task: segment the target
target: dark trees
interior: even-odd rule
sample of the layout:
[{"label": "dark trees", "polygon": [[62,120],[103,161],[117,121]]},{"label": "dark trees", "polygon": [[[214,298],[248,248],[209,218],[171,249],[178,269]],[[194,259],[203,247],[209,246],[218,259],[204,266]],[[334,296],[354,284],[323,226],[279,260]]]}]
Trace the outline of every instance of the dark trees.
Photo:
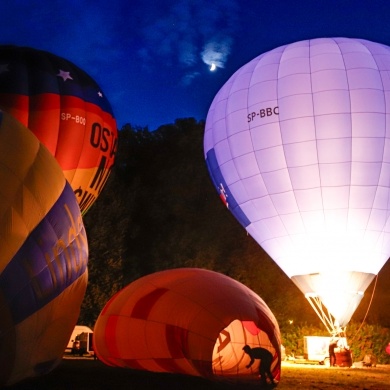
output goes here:
[{"label": "dark trees", "polygon": [[190,118],[177,120],[174,124],[162,126],[154,132],[126,125],[119,133],[118,152],[114,169],[98,200],[84,218],[90,247],[89,271],[90,275],[88,289],[82,308],[80,323],[93,325],[103,306],[114,293],[132,281],[144,275],[161,270],[182,267],[199,267],[221,272],[243,283],[260,295],[273,311],[281,326],[289,320],[302,323],[307,322],[319,325],[319,321],[303,295],[255,241],[251,238],[220,201],[208,175],[203,153],[204,123]]}]

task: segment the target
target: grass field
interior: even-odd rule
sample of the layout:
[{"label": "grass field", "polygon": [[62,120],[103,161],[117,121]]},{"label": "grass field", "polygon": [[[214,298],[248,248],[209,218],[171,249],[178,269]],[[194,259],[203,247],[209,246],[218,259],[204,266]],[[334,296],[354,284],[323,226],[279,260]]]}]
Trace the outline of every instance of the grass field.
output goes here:
[{"label": "grass field", "polygon": [[[252,384],[248,383],[232,384],[213,382],[201,378],[169,374],[161,374],[108,367],[99,362],[89,358],[82,359],[64,359],[60,365],[48,375],[23,382],[8,388],[14,390],[122,390],[163,390],[167,389],[200,390],[221,390],[256,389],[260,388],[259,383]],[[329,390],[345,389],[362,390],[390,390],[390,366],[380,366],[372,368],[334,368],[315,365],[310,365],[282,362],[282,376],[279,384],[275,389],[280,390],[320,390],[324,389]]]}]

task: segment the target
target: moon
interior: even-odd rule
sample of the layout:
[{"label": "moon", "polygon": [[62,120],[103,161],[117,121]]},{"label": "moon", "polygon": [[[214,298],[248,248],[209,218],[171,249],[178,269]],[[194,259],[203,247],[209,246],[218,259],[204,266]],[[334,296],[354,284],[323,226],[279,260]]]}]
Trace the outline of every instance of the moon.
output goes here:
[{"label": "moon", "polygon": [[214,71],[216,68],[216,67],[215,63],[212,63],[210,67],[210,71]]}]

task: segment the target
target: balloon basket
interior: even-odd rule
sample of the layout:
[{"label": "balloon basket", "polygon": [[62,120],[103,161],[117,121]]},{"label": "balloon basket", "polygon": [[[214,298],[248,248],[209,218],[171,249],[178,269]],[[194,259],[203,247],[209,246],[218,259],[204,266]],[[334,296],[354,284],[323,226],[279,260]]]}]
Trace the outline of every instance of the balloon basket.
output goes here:
[{"label": "balloon basket", "polygon": [[346,349],[343,349],[338,352],[335,352],[336,360],[335,362],[336,366],[341,367],[351,367],[352,365],[352,355],[350,350]]}]

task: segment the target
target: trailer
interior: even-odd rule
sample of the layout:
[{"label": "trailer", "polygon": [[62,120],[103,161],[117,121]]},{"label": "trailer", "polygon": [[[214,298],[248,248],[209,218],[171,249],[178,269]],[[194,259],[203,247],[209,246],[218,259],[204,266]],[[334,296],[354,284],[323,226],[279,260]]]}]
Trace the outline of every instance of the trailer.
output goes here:
[{"label": "trailer", "polygon": [[82,325],[76,325],[71,335],[65,351],[74,355],[79,355],[81,356],[87,353],[94,356],[92,337],[93,339],[93,331],[89,327]]},{"label": "trailer", "polygon": [[311,361],[317,362],[322,365],[329,365],[329,344],[332,337],[310,336],[304,336],[304,359]]},{"label": "trailer", "polygon": [[[297,357],[292,360],[296,363],[309,364],[317,364],[329,366],[330,365],[329,352],[329,344],[333,337],[319,336],[304,336],[304,355],[299,358]],[[349,361],[347,358],[350,354],[347,345],[347,339],[344,337],[338,337],[338,348],[335,349],[336,357],[339,366],[350,366]]]}]

